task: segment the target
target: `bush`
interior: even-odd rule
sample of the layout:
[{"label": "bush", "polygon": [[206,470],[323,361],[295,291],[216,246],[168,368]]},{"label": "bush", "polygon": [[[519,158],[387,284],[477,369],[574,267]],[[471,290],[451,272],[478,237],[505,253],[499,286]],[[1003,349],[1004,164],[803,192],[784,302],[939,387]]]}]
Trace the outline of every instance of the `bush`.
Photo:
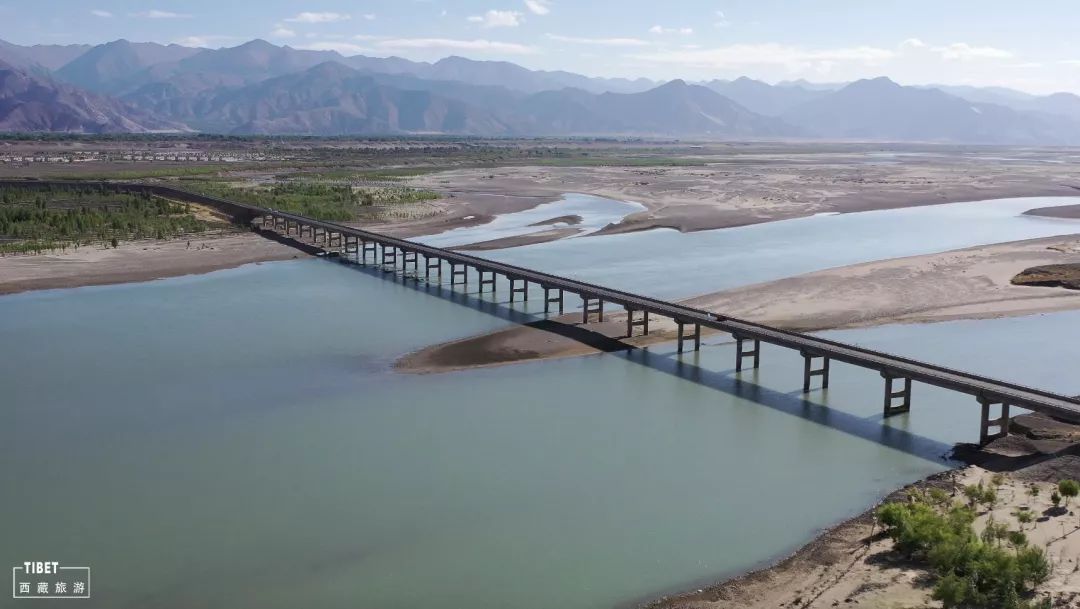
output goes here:
[{"label": "bush", "polygon": [[1058,482],[1058,491],[1065,499],[1065,505],[1067,506],[1070,500],[1080,494],[1080,483],[1074,480],[1068,479]]},{"label": "bush", "polygon": [[[1021,599],[1029,594],[1049,576],[1050,568],[1043,549],[1027,546],[1026,535],[1018,531],[1011,531],[1003,524],[990,521],[981,536],[976,535],[973,525],[976,516],[971,508],[959,506],[941,506],[937,509],[920,498],[911,501],[888,503],[878,509],[877,518],[895,544],[895,549],[909,558],[925,561],[938,577],[932,596],[948,608],[1017,609],[1027,606]],[[1015,550],[1003,548],[1001,542],[1005,538]],[[974,494],[982,497],[983,491]]]}]

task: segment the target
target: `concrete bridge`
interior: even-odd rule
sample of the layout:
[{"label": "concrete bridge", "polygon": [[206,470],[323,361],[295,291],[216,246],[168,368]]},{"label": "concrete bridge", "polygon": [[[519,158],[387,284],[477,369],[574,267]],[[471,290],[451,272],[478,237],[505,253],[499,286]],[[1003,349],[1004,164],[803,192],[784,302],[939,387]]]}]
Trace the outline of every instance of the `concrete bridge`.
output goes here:
[{"label": "concrete bridge", "polygon": [[[737,341],[736,370],[761,367],[763,343],[796,350],[804,357],[803,392],[810,392],[815,383],[821,388],[829,387],[831,361],[839,361],[879,373],[883,380],[882,412],[885,418],[910,411],[913,381],[972,395],[981,407],[980,444],[1008,435],[1010,407],[1020,407],[1072,423],[1080,423],[1080,399],[801,333],[789,331],[641,295],[626,292],[338,224],[316,220],[294,214],[210,197],[166,186],[143,184],[99,183],[101,187],[130,192],[140,192],[212,206],[245,223],[289,237],[305,238],[325,251],[353,258],[359,263],[380,265],[387,270],[411,271],[417,279],[443,278],[444,270],[448,272],[451,286],[467,288],[470,268],[478,278],[479,292],[496,292],[501,281],[509,293],[511,302],[528,300],[530,283],[543,289],[545,314],[563,314],[566,293],[578,295],[583,302],[582,321],[602,320],[609,307],[620,307],[627,312],[627,337],[650,334],[650,316],[673,319],[678,329],[678,352],[701,349],[701,332],[704,327],[728,333]],[[54,182],[0,182],[0,185],[83,185],[88,183]]]}]

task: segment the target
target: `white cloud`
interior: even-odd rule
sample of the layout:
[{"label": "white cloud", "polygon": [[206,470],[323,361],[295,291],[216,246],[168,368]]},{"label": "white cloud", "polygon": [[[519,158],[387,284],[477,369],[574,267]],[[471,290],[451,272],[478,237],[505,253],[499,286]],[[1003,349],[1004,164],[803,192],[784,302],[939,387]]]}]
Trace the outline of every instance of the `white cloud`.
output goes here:
[{"label": "white cloud", "polygon": [[1061,60],[1056,63],[1061,65],[1074,66],[1080,66],[1080,59],[1071,59],[1067,60]]},{"label": "white cloud", "polygon": [[688,27],[678,28],[667,28],[660,25],[654,25],[649,30],[650,33],[660,35],[670,34],[691,35],[695,32],[693,29]]},{"label": "white cloud", "polygon": [[369,13],[361,15],[361,18],[365,20],[372,21],[376,19],[378,17],[374,14],[372,13]]},{"label": "white cloud", "polygon": [[716,20],[714,23],[715,26],[719,28],[727,27],[731,24],[723,10],[715,11]]},{"label": "white cloud", "polygon": [[550,4],[549,0],[524,0],[524,3],[530,12],[537,15],[546,15],[550,13]]},{"label": "white cloud", "polygon": [[297,35],[295,31],[279,25],[271,32],[270,36],[276,38],[293,38]]},{"label": "white cloud", "polygon": [[143,12],[131,13],[130,16],[139,18],[156,19],[180,19],[191,18],[190,14],[175,13],[175,12],[159,10],[149,10]]},{"label": "white cloud", "polygon": [[904,48],[919,49],[925,48],[928,46],[925,42],[918,38],[910,38],[901,42],[900,46],[903,50]]},{"label": "white cloud", "polygon": [[97,17],[104,18],[112,18],[113,14],[107,11],[95,9],[90,11],[91,14]]},{"label": "white cloud", "polygon": [[481,39],[467,40],[435,38],[401,38],[378,41],[378,47],[384,49],[422,50],[431,49],[445,49],[484,52],[499,52],[513,54],[530,54],[538,51],[533,47],[512,43],[499,42]]},{"label": "white cloud", "polygon": [[661,50],[652,53],[635,55],[633,59],[664,64],[674,64],[701,69],[742,69],[761,66],[780,66],[792,71],[811,69],[832,68],[836,63],[851,62],[872,65],[894,58],[898,54],[891,50],[866,46],[826,49],[808,49],[775,43],[740,44],[704,49]]},{"label": "white cloud", "polygon": [[233,36],[219,35],[192,35],[173,40],[174,43],[182,46],[193,47],[210,47],[218,43],[223,43],[237,39]]},{"label": "white cloud", "polygon": [[302,12],[293,17],[286,18],[285,22],[314,24],[321,23],[328,23],[346,21],[351,19],[351,15],[333,12]]},{"label": "white cloud", "polygon": [[467,17],[468,22],[479,23],[484,28],[507,27],[517,27],[524,21],[523,14],[516,11],[489,10],[482,15],[476,15]]},{"label": "white cloud", "polygon": [[984,46],[980,47],[958,42],[949,45],[932,47],[933,51],[941,55],[942,59],[965,61],[979,59],[1008,59],[1014,56],[1012,52],[997,48]]},{"label": "white cloud", "polygon": [[335,51],[343,55],[348,56],[373,52],[371,48],[342,41],[322,41],[305,45],[301,48],[305,50],[326,51]]},{"label": "white cloud", "polygon": [[625,47],[636,47],[651,46],[652,43],[644,40],[633,38],[589,38],[565,36],[549,33],[546,38],[559,42],[600,46]]}]

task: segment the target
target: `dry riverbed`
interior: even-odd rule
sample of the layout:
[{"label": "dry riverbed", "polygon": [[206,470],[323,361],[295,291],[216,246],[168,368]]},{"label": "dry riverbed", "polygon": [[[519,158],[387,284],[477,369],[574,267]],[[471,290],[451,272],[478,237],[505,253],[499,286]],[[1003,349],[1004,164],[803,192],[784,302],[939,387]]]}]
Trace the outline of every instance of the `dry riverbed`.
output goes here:
[{"label": "dry riverbed", "polygon": [[145,281],[160,278],[209,272],[259,262],[291,259],[306,256],[298,250],[252,233],[235,233],[219,236],[194,237],[190,240],[181,238],[161,241],[153,240],[121,243],[117,248],[93,245],[70,248],[65,252],[36,255],[11,255],[0,258],[0,294],[9,294],[23,291]]}]

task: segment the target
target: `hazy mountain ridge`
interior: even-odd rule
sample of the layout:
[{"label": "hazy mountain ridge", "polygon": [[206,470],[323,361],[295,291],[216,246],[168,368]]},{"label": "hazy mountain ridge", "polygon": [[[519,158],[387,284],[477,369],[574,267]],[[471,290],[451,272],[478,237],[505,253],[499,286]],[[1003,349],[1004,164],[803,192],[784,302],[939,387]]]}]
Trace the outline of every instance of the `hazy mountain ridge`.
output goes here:
[{"label": "hazy mountain ridge", "polygon": [[0,61],[0,131],[9,132],[41,131],[83,133],[110,133],[115,132],[142,133],[156,131],[175,131],[184,129],[183,125],[164,120],[144,111],[129,106],[112,98],[102,96],[25,71]]},{"label": "hazy mountain ridge", "polygon": [[[885,78],[845,83],[820,84],[798,81],[770,84],[746,78],[696,83],[594,78],[566,72],[530,70],[510,62],[473,60],[452,56],[430,64],[394,57],[344,56],[335,51],[305,50],[255,40],[230,48],[204,49],[120,40],[100,45],[15,45],[0,41],[0,60],[41,84],[34,91],[57,87],[56,100],[81,98],[85,107],[111,107],[117,130],[163,124],[234,133],[309,133],[313,134],[442,132],[469,135],[548,135],[637,134],[737,138],[801,137],[979,143],[1080,143],[1080,97],[1066,92],[1040,97],[1000,87],[937,86],[903,87]],[[35,114],[39,119],[18,122],[41,127],[67,124]],[[25,88],[5,94],[14,99],[29,92]],[[80,103],[56,109],[65,115]],[[116,98],[79,92],[77,87]]]}]

